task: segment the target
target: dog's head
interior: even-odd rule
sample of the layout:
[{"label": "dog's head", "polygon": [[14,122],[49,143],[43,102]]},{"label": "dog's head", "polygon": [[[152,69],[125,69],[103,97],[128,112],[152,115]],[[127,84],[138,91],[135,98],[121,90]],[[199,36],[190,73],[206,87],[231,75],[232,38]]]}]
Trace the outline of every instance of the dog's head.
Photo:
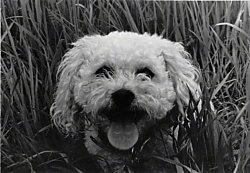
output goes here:
[{"label": "dog's head", "polygon": [[97,35],[93,36],[86,36],[74,43],[74,47],[67,52],[59,68],[59,73],[60,77],[56,94],[56,98],[51,110],[53,120],[56,126],[68,133],[77,133],[81,119],[84,119],[85,132],[87,137],[96,136],[100,133],[104,134],[108,142],[115,148],[121,150],[126,150],[133,147],[148,128],[157,121],[165,117],[168,111],[172,109],[176,102],[179,109],[183,115],[183,107],[189,103],[190,93],[194,99],[198,100],[201,94],[200,88],[198,83],[199,77],[199,71],[192,65],[188,54],[180,43],[175,43],[156,35],[142,34],[144,35],[128,32],[113,32],[108,35],[104,36]]}]

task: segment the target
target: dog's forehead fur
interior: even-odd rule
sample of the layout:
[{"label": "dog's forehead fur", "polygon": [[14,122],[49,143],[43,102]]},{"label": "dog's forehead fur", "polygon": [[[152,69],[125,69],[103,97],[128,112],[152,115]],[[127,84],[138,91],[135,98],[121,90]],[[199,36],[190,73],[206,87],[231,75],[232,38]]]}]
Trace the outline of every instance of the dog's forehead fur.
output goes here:
[{"label": "dog's forehead fur", "polygon": [[97,35],[93,36],[87,36],[79,40],[75,43],[73,45],[83,50],[79,51],[83,54],[81,57],[86,60],[81,68],[80,73],[82,75],[87,75],[100,67],[104,65],[110,65],[118,71],[120,70],[133,72],[137,69],[147,67],[159,76],[163,75],[166,70],[166,66],[162,54],[163,51],[168,54],[169,57],[174,57],[178,52],[177,50],[181,48],[175,43],[165,39],[162,39],[162,37],[155,35],[150,36],[150,35],[146,33],[142,35],[136,33],[126,32],[113,32],[108,35],[104,36]]},{"label": "dog's forehead fur", "polygon": [[143,54],[149,56],[147,57],[151,57],[157,55],[164,50],[164,51],[168,52],[168,55],[173,56],[177,53],[180,48],[177,44],[166,39],[162,39],[162,37],[157,35],[152,35],[152,36],[146,33],[142,35],[136,33],[126,32],[113,32],[108,35],[103,36],[99,35],[91,36],[86,36],[75,43],[73,45],[77,46],[81,46],[87,48],[84,50],[92,50],[91,54],[96,54],[97,56],[100,52],[103,56],[103,53],[115,54],[119,53],[120,56],[126,56],[126,58],[132,58],[134,57],[130,55],[134,55],[141,54],[143,51]]}]

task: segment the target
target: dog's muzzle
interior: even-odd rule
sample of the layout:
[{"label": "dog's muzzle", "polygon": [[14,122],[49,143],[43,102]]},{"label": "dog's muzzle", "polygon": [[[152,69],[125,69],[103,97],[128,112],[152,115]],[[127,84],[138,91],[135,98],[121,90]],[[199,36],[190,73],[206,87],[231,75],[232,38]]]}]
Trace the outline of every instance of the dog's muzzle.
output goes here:
[{"label": "dog's muzzle", "polygon": [[133,92],[129,90],[125,89],[120,89],[113,93],[111,98],[113,103],[111,108],[106,115],[110,121],[110,125],[108,129],[107,136],[108,140],[111,145],[117,149],[122,150],[127,150],[131,148],[137,143],[139,136],[139,132],[137,127],[136,124],[139,120],[143,114],[142,111],[140,111],[136,108],[132,106],[133,101],[135,100],[135,96]]}]

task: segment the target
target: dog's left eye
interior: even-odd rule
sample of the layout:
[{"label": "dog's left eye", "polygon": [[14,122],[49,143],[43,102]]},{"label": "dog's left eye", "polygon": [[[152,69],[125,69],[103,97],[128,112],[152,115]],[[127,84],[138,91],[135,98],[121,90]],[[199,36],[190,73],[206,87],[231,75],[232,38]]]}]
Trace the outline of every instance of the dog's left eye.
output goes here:
[{"label": "dog's left eye", "polygon": [[140,74],[144,74],[151,79],[156,75],[148,68],[146,67],[144,68],[139,69],[136,71],[136,75]]},{"label": "dog's left eye", "polygon": [[105,65],[100,68],[98,69],[97,70],[95,73],[96,76],[99,77],[104,77],[108,78],[113,75],[114,71],[112,67]]}]

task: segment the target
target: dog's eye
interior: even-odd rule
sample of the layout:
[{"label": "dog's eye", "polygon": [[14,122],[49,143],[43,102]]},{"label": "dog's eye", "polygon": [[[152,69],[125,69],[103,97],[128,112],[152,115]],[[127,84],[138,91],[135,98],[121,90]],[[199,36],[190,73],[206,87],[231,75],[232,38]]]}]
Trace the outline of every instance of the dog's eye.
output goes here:
[{"label": "dog's eye", "polygon": [[99,77],[104,77],[108,78],[113,75],[114,71],[112,67],[105,65],[100,68],[98,69],[97,70],[95,73],[96,76]]},{"label": "dog's eye", "polygon": [[148,68],[146,67],[144,68],[139,69],[136,71],[136,75],[140,74],[144,74],[151,79],[156,75]]}]

